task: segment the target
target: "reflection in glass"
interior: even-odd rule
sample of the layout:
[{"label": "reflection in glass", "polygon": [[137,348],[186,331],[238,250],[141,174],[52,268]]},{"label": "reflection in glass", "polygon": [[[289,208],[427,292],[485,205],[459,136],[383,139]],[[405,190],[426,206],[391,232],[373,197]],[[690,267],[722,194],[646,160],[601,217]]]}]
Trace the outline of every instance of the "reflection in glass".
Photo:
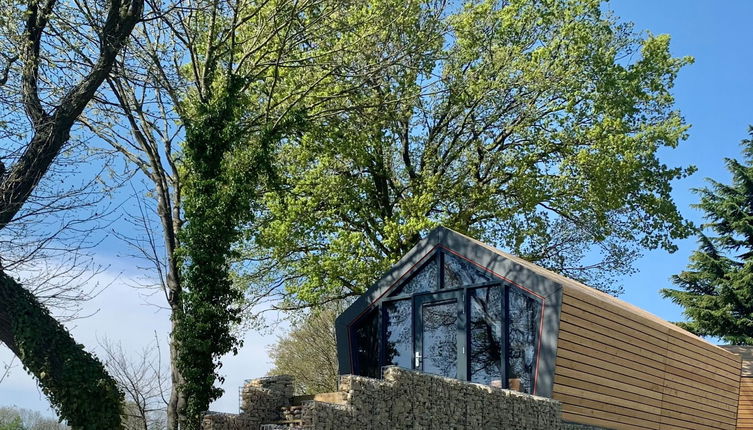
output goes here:
[{"label": "reflection in glass", "polygon": [[457,301],[436,302],[424,305],[422,309],[423,334],[423,371],[429,373],[450,377],[457,378]]},{"label": "reflection in glass", "polygon": [[459,288],[465,286],[492,281],[491,275],[485,272],[472,263],[449,252],[444,252],[444,288],[447,289]]},{"label": "reflection in glass", "polygon": [[398,288],[395,292],[390,295],[394,296],[411,294],[432,291],[438,289],[438,274],[436,258],[432,256],[428,262],[423,266],[417,274],[413,275],[410,280]]},{"label": "reflection in glass", "polygon": [[385,361],[387,365],[396,365],[404,368],[411,369],[413,352],[412,339],[412,310],[411,299],[385,302],[383,306],[384,310],[385,344]]},{"label": "reflection in glass", "polygon": [[521,382],[521,391],[532,393],[535,374],[537,341],[540,318],[541,306],[540,301],[528,296],[516,288],[510,288],[509,295],[509,325],[508,329],[509,343],[509,367],[510,373],[509,378],[519,378]]},{"label": "reflection in glass", "polygon": [[356,352],[355,356],[357,373],[362,376],[366,376],[374,378],[380,377],[380,372],[378,348],[378,321],[376,309],[364,316],[356,323],[354,343],[355,341]]},{"label": "reflection in glass", "polygon": [[502,365],[503,339],[502,334],[504,319],[502,307],[502,287],[497,286],[493,287],[472,289],[469,293],[470,323],[469,333],[470,337],[470,380],[473,382],[500,387],[504,387]]},{"label": "reflection in glass", "polygon": [[[492,282],[497,278],[468,261],[449,252],[444,252],[441,259],[435,254],[430,255],[391,296],[407,296],[411,298],[389,299],[380,302],[381,311],[363,316],[353,327],[353,349],[354,369],[360,375],[380,377],[382,365],[395,365],[409,369],[414,368],[414,356],[417,351],[421,354],[420,367],[424,372],[458,378],[458,363],[468,363],[460,374],[472,382],[502,387],[520,387],[521,391],[533,393],[542,302],[518,287],[502,282],[498,285]],[[438,291],[440,273],[444,276],[445,291]],[[466,322],[466,326],[458,328],[459,318]],[[459,340],[469,348],[457,349]],[[414,325],[423,331],[414,333]],[[483,283],[489,283],[482,287],[472,287]]]}]

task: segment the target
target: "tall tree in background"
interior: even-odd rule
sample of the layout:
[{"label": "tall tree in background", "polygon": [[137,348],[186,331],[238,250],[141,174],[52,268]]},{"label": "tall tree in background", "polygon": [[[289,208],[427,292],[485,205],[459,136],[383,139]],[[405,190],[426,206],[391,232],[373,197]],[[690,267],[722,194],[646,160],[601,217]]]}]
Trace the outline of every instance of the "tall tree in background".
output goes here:
[{"label": "tall tree in background", "polygon": [[[394,19],[392,13],[405,5],[418,9],[422,3],[390,0],[375,7],[357,2],[271,2],[273,15],[266,16],[267,7],[259,7],[254,3],[229,4],[230,14],[204,14],[194,22],[204,19],[209,23],[206,43],[190,66],[196,83],[179,106],[185,128],[184,159],[185,166],[184,209],[186,223],[181,234],[182,279],[184,284],[181,310],[173,333],[180,349],[177,362],[184,380],[180,389],[186,394],[186,417],[189,428],[194,428],[211,401],[222,393],[213,383],[223,378],[217,373],[220,357],[227,352],[236,352],[240,343],[231,328],[240,321],[240,303],[243,293],[231,283],[231,265],[236,257],[235,245],[254,218],[260,184],[274,182],[273,155],[281,143],[303,133],[308,124],[353,108],[351,96],[375,73],[399,67],[402,51],[366,63],[354,61],[366,41],[384,37]],[[259,27],[233,31],[223,30],[221,16],[232,16],[227,24],[259,19]],[[256,31],[271,22],[271,37]],[[247,19],[242,16],[248,6],[252,15]]]},{"label": "tall tree in background", "polygon": [[[270,166],[280,141],[300,133],[302,126],[352,108],[345,100],[381,69],[401,62],[401,52],[370,62],[361,61],[360,50],[365,41],[385,37],[384,28],[396,29],[388,36],[397,40],[405,27],[392,27],[394,11],[410,3],[393,1],[374,9],[352,1],[246,1],[150,2],[147,18],[137,29],[133,43],[139,48],[119,62],[107,89],[99,93],[96,110],[84,120],[87,127],[113,146],[146,177],[149,197],[153,198],[133,220],[145,234],[142,238],[126,237],[154,265],[158,288],[163,290],[172,315],[173,331],[170,350],[173,388],[167,410],[170,430],[182,423],[193,427],[219,391],[214,385],[219,357],[238,346],[229,329],[239,321],[239,312],[266,296],[267,291],[248,291],[242,304],[243,290],[229,284],[228,270],[235,259],[233,245],[248,229],[259,188],[270,185]],[[161,242],[153,232],[150,209],[155,211],[163,233]],[[423,48],[404,44],[405,52]]]},{"label": "tall tree in background", "polygon": [[677,72],[692,59],[671,57],[668,36],[640,36],[605,12],[600,0],[528,1],[486,0],[466,3],[454,11],[442,12],[439,26],[422,26],[416,17],[427,12],[425,8],[401,8],[394,21],[399,39],[376,39],[362,45],[360,60],[365,64],[403,50],[401,46],[416,39],[425,41],[426,50],[402,54],[400,67],[384,69],[355,95],[360,109],[346,111],[297,138],[286,141],[278,161],[281,192],[266,193],[256,230],[246,245],[246,257],[259,263],[247,272],[248,282],[284,287],[288,299],[302,306],[358,295],[431,229],[440,224],[486,241],[546,267],[615,294],[621,290],[614,277],[629,271],[639,249],[676,249],[671,240],[689,235],[689,224],[680,216],[670,195],[672,181],[691,173],[692,169],[668,167],[656,158],[660,147],[673,148],[686,137],[687,126],[675,108],[671,92]]},{"label": "tall tree in background", "polygon": [[[4,136],[10,147],[17,147],[17,151],[3,154],[12,164],[0,174],[0,231],[12,223],[69,140],[71,129],[111,70],[116,57],[125,44],[142,11],[143,0],[112,0],[86,9],[81,14],[79,8],[52,0],[23,2],[2,2],[4,43],[17,46],[4,55],[6,63],[3,67],[3,112],[5,121],[17,121],[11,125],[3,122],[3,129],[16,131]],[[122,394],[99,360],[84,350],[36,297],[0,268],[0,339],[19,359],[29,373],[33,374],[52,404],[74,429],[119,428]],[[77,51],[64,50],[65,41],[57,35],[72,28],[74,23],[79,25]],[[75,60],[78,55],[93,56],[92,67],[80,68]],[[57,60],[72,67],[64,71],[55,68]],[[25,117],[13,113],[20,106]],[[28,136],[26,144],[18,142]]]},{"label": "tall tree in background", "polygon": [[335,324],[335,320],[345,308],[344,303],[334,303],[320,309],[309,310],[304,316],[293,316],[290,332],[283,336],[279,336],[277,342],[268,348],[273,367],[268,374],[275,375],[289,375],[294,377],[296,394],[305,395],[338,391],[339,378]]},{"label": "tall tree in background", "polygon": [[69,427],[53,418],[46,417],[36,411],[7,407],[0,407],[0,430],[69,430]]},{"label": "tall tree in background", "polygon": [[[753,139],[742,141],[744,164],[734,159],[726,159],[727,168],[732,175],[732,183],[728,185],[709,179],[710,187],[697,190],[701,197],[700,202],[695,206],[703,210],[706,221],[699,233],[699,248],[691,254],[687,270],[672,277],[673,283],[680,289],[663,289],[662,294],[684,308],[684,314],[689,320],[678,325],[698,335],[719,337],[733,344],[744,345],[753,345]],[[748,131],[753,136],[753,127]]]}]

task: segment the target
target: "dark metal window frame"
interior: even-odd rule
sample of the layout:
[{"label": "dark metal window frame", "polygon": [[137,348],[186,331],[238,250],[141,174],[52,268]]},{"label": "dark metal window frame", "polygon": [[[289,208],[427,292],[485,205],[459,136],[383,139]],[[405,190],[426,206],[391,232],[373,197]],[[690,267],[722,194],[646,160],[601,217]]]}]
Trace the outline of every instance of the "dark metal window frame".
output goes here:
[{"label": "dark metal window frame", "polygon": [[[458,356],[457,361],[457,379],[469,381],[471,376],[470,359],[471,344],[469,319],[470,315],[470,305],[469,294],[470,290],[497,286],[503,288],[501,305],[504,317],[502,334],[504,345],[500,365],[503,388],[509,388],[509,380],[510,368],[509,359],[510,345],[509,341],[510,319],[509,297],[511,288],[544,306],[542,298],[501,279],[470,285],[448,290],[444,289],[445,285],[444,272],[444,256],[446,251],[437,246],[432,255],[414,269],[410,275],[394,287],[398,289],[408,283],[430,263],[436,262],[438,269],[438,289],[431,291],[383,297],[374,304],[372,309],[365,312],[359,320],[372,312],[377,312],[379,365],[382,367],[386,365],[386,344],[385,308],[383,304],[403,300],[411,300],[412,358],[411,356],[412,369],[421,370],[422,365],[417,368],[414,356],[420,345],[420,337],[417,306],[444,300],[442,297],[456,296],[458,312],[457,327]],[[540,336],[539,330],[534,330],[534,344],[539,346]],[[355,361],[352,366],[360,374],[362,364]],[[538,363],[539,351],[536,347],[533,362]],[[355,329],[350,334],[352,340],[355,336]],[[543,317],[537,314],[537,319]],[[435,296],[437,300],[431,300]],[[351,345],[356,346],[353,341]],[[354,351],[350,352],[355,356]]]},{"label": "dark metal window frame", "polygon": [[[424,361],[423,335],[424,331],[422,314],[425,306],[430,305],[437,305],[454,301],[457,315],[456,324],[456,341],[457,345],[456,370],[457,379],[466,380],[467,378],[463,371],[467,366],[463,366],[462,363],[465,359],[465,351],[460,349],[466,345],[466,325],[464,315],[464,305],[465,295],[463,291],[458,289],[446,291],[439,290],[439,291],[414,295],[412,303],[411,315],[413,324],[413,352],[412,369],[423,371]],[[385,339],[380,339],[380,348],[384,345]],[[416,358],[416,354],[420,354],[420,363]]]}]

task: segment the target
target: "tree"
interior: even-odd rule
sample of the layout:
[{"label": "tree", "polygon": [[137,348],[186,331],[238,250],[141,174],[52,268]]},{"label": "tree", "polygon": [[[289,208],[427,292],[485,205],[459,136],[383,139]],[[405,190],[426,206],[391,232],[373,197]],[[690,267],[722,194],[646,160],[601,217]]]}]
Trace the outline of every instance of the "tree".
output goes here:
[{"label": "tree", "polygon": [[280,337],[276,343],[269,348],[269,354],[273,364],[270,375],[292,375],[295,379],[295,389],[298,394],[314,394],[326,392],[333,392],[338,390],[339,378],[335,326],[334,321],[345,308],[339,304],[330,304],[322,309],[309,311],[305,316],[296,318],[293,322],[290,332]]},{"label": "tree", "polygon": [[[753,345],[753,139],[747,139],[742,142],[745,161],[742,163],[734,159],[726,159],[726,165],[732,176],[732,183],[728,185],[708,178],[710,186],[695,190],[701,197],[697,207],[703,211],[706,222],[698,232],[699,248],[691,254],[688,269],[671,278],[678,289],[663,289],[661,294],[684,308],[684,315],[690,320],[677,324],[700,336],[715,336],[737,345]],[[748,131],[753,138],[753,126]]]},{"label": "tree", "polygon": [[137,354],[127,355],[120,343],[114,344],[106,338],[98,343],[103,350],[105,363],[108,371],[117,382],[120,389],[125,395],[123,411],[123,430],[162,430],[166,428],[166,415],[168,380],[164,375],[158,340],[155,335],[154,341],[146,346]]},{"label": "tree", "polygon": [[0,430],[26,430],[19,416],[15,416],[13,417],[9,417],[9,419],[3,419],[0,423]]},{"label": "tree", "polygon": [[[168,407],[168,428],[173,429],[181,422],[192,427],[219,391],[213,387],[220,355],[238,347],[229,330],[240,321],[240,312],[265,297],[269,290],[245,294],[233,282],[229,270],[236,262],[234,244],[252,225],[256,196],[262,186],[273,186],[272,157],[280,141],[299,132],[306,122],[332,115],[349,107],[329,102],[345,98],[363,84],[364,78],[379,68],[400,61],[399,54],[371,63],[352,61],[364,40],[383,30],[393,11],[405,2],[393,1],[392,6],[371,10],[351,1],[279,1],[265,2],[153,2],[132,43],[139,48],[119,63],[107,89],[98,95],[97,108],[84,121],[87,127],[113,146],[146,178],[151,199],[134,220],[144,232],[143,237],[123,237],[136,246],[155,267],[157,286],[162,289],[171,312],[173,334],[170,345],[173,389]],[[162,230],[162,241],[151,232],[152,206]],[[320,97],[324,88],[329,88],[326,98]]]},{"label": "tree", "polygon": [[22,409],[7,407],[0,407],[0,430],[67,430],[69,427],[53,418],[44,417],[39,412]]},{"label": "tree", "polygon": [[429,26],[420,16],[427,13],[427,7],[406,8],[380,36],[362,45],[360,62],[366,63],[402,51],[400,47],[418,38],[425,49],[401,56],[400,67],[382,69],[349,101],[364,108],[349,110],[284,143],[277,166],[282,185],[264,195],[255,232],[245,245],[245,257],[260,263],[246,273],[250,281],[284,286],[291,308],[359,295],[431,229],[440,224],[488,242],[551,269],[613,293],[621,291],[613,276],[630,271],[639,248],[676,250],[671,240],[689,235],[689,223],[682,219],[670,194],[672,181],[691,173],[693,169],[667,167],[656,158],[661,147],[674,147],[686,137],[687,126],[675,108],[671,88],[681,67],[692,60],[670,56],[668,35],[640,37],[628,24],[615,22],[598,0],[546,1],[487,1],[467,2],[453,11],[440,12],[441,22]]},{"label": "tree", "polygon": [[[183,277],[179,252],[183,238],[188,234],[184,232],[184,188],[191,195],[190,182],[186,183],[185,174],[193,174],[178,143],[187,136],[189,149],[195,140],[203,139],[202,145],[216,141],[219,146],[239,143],[245,135],[238,123],[237,112],[228,118],[213,118],[193,130],[190,126],[196,121],[203,121],[191,108],[200,111],[213,103],[235,102],[234,94],[214,99],[212,92],[218,89],[222,94],[222,83],[214,87],[214,82],[228,78],[238,81],[267,79],[274,59],[281,60],[297,39],[291,36],[290,42],[280,42],[294,20],[296,10],[305,10],[313,2],[219,2],[213,1],[177,2],[153,2],[150,6],[153,19],[144,21],[134,38],[134,44],[140,48],[121,63],[109,83],[109,91],[100,94],[97,114],[86,119],[87,127],[113,146],[152,184],[148,188],[162,232],[162,241],[156,238],[150,227],[151,214],[141,210],[141,216],[133,218],[143,229],[144,237],[122,237],[136,246],[153,265],[161,289],[170,308],[172,325],[170,351],[172,389],[168,406],[168,428],[174,429],[181,425],[196,426],[211,400],[220,394],[213,386],[216,375],[213,370],[220,356],[229,350],[228,316],[237,313],[241,293],[230,290],[226,279],[217,280],[216,288],[192,283],[194,271],[189,270],[188,281]],[[190,243],[187,261],[192,266],[196,260],[212,265],[198,270],[223,273],[226,269],[222,249],[230,247],[220,234],[218,242]],[[184,316],[192,317],[193,313],[184,311],[194,302],[183,299],[185,295],[200,295],[203,290],[219,298],[226,294],[231,300],[212,304],[204,303],[213,312],[205,314],[198,327],[225,333],[223,339],[205,337],[206,332],[193,333],[196,322],[183,323]],[[204,154],[202,149],[192,154],[206,162],[223,163],[223,150]],[[233,223],[248,210],[223,214],[219,227]],[[189,203],[188,214],[194,225],[212,228],[196,216]],[[204,180],[220,182],[224,180],[222,170],[201,172],[215,177]],[[252,190],[255,184],[236,183],[230,197],[242,187]],[[236,194],[238,208],[246,207],[248,199]],[[224,127],[235,128],[221,136],[210,133]],[[181,343],[176,335],[179,326],[185,330],[185,338]],[[193,378],[186,382],[181,367],[189,369]],[[199,238],[206,232],[192,229]],[[212,247],[197,255],[201,246]],[[184,349],[187,356],[181,363],[180,355]],[[269,101],[266,114],[275,106]],[[194,343],[200,344],[198,351],[193,349]],[[186,124],[191,133],[184,135]],[[235,62],[235,54],[243,60]],[[211,256],[211,262],[201,256]]]},{"label": "tree", "polygon": [[[12,39],[18,47],[5,56],[2,84],[6,87],[2,98],[4,114],[20,107],[25,115],[6,115],[5,120],[17,120],[13,125],[4,124],[4,129],[22,130],[15,135],[19,140],[28,134],[28,142],[21,145],[8,168],[3,167],[3,174],[0,178],[0,231],[12,223],[66,144],[76,121],[110,71],[116,57],[142,13],[143,0],[114,0],[85,9],[78,15],[68,15],[77,9],[48,0],[19,3],[13,1],[3,2],[4,24],[10,29],[21,29]],[[52,404],[74,429],[117,428],[120,423],[120,393],[100,362],[73,339],[67,331],[32,294],[0,268],[0,339],[20,360],[26,370],[34,375]],[[71,16],[81,18],[88,24],[78,28],[82,37],[77,51],[61,50],[59,34],[71,29]],[[76,54],[92,55],[96,59],[91,67],[84,70],[77,67],[58,71],[55,67],[56,59],[75,60]]]},{"label": "tree", "polygon": [[[170,344],[171,392],[167,409],[168,429],[196,425],[212,399],[220,394],[213,386],[215,374],[210,370],[219,356],[228,351],[227,342],[196,336],[202,351],[190,351],[182,366],[192,369],[199,365],[212,375],[192,373],[193,379],[185,381],[179,357],[183,350],[191,350],[193,343],[186,338],[181,344],[176,335],[178,326],[183,327],[189,337],[195,336],[190,325],[182,322],[185,315],[184,307],[192,305],[184,299],[184,295],[213,289],[201,286],[189,289],[185,284],[179,253],[184,235],[184,189],[191,184],[186,182],[187,169],[181,141],[186,138],[185,127],[197,120],[189,110],[214,103],[211,93],[217,76],[239,80],[248,79],[256,74],[263,80],[272,63],[270,58],[282,59],[288,47],[279,41],[286,24],[293,23],[290,14],[298,4],[303,11],[311,2],[221,2],[211,1],[179,2],[152,2],[148,14],[152,19],[145,20],[134,36],[133,44],[139,48],[119,64],[114,75],[108,81],[108,89],[99,95],[96,111],[85,120],[87,127],[121,153],[134,168],[146,178],[148,194],[154,204],[138,198],[140,215],[130,217],[135,226],[143,231],[143,236],[120,235],[150,262],[170,310],[172,325]],[[213,305],[214,312],[202,327],[227,331],[228,320],[222,316],[236,311],[240,293],[227,290],[227,281],[221,279],[213,293],[217,297],[230,293],[231,300]],[[244,137],[236,116],[219,119],[205,130],[199,128],[210,142],[216,139],[219,145],[230,142],[236,145]],[[218,266],[206,267],[206,271],[225,271],[221,251],[212,262],[200,261]],[[204,154],[200,150],[197,157],[206,157],[206,161],[220,163],[224,157],[221,151]],[[244,57],[251,65],[242,70],[231,60],[234,55]],[[211,131],[226,126],[236,128],[223,136],[212,135]],[[162,233],[161,241],[154,232],[152,217],[156,214]],[[244,40],[246,46],[240,49],[235,41],[258,30],[254,38]],[[214,247],[203,255],[211,255],[224,242],[208,243]],[[194,225],[204,225],[188,209]],[[188,148],[197,137],[195,133],[188,135]],[[208,173],[222,178],[220,169]],[[280,27],[266,25],[279,20]],[[219,63],[229,67],[218,72]],[[246,201],[239,197],[238,203],[242,208]],[[230,215],[227,223],[238,222]],[[186,260],[193,263],[195,254]],[[255,184],[244,184],[251,190]],[[234,101],[234,97],[226,96],[226,100]]]},{"label": "tree", "polygon": [[[354,34],[371,33],[374,29],[353,20],[354,14],[370,24],[375,18],[385,19],[384,13],[376,14],[348,2],[283,2],[257,5],[240,3],[227,5],[229,13],[221,13],[226,7],[209,9],[210,13],[197,16],[193,23],[209,22],[208,43],[200,46],[197,57],[201,61],[193,60],[194,86],[179,106],[185,130],[184,155],[185,176],[183,207],[186,222],[181,233],[182,280],[184,284],[181,310],[175,316],[176,324],[173,332],[180,349],[177,361],[183,380],[180,390],[186,394],[186,419],[189,427],[196,427],[209,402],[222,393],[213,383],[223,378],[217,372],[220,357],[227,352],[236,352],[240,342],[230,328],[240,322],[242,291],[234,287],[230,275],[235,249],[245,226],[253,220],[254,207],[260,183],[274,177],[271,153],[282,140],[300,133],[304,124],[321,111],[308,103],[310,91],[315,94],[334,77],[340,62],[337,58],[344,50],[354,48],[350,41],[341,42],[331,30],[345,24]],[[271,20],[274,24],[269,35],[233,27],[236,23],[250,20],[262,28]],[[222,27],[221,16],[228,16],[229,30]],[[347,85],[341,92],[348,93]]]}]

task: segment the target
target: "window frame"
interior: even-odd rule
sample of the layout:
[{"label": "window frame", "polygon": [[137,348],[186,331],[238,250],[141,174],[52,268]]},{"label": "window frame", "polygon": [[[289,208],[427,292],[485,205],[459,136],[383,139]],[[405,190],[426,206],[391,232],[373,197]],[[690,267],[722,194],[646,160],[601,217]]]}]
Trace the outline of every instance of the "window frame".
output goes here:
[{"label": "window frame", "polygon": [[[510,361],[510,344],[509,340],[510,322],[510,288],[515,288],[516,292],[538,303],[543,311],[545,304],[544,298],[536,295],[530,291],[501,278],[494,273],[490,273],[493,280],[445,290],[444,261],[444,254],[450,251],[437,247],[416,266],[412,270],[409,276],[394,285],[393,290],[397,290],[412,280],[429,264],[434,262],[438,265],[437,289],[393,296],[386,294],[375,302],[359,319],[366,317],[370,312],[377,312],[377,323],[379,364],[381,368],[392,364],[386,363],[386,347],[385,304],[403,300],[411,300],[411,349],[414,355],[411,359],[411,369],[416,371],[415,356],[418,334],[416,303],[423,304],[434,302],[426,297],[450,294],[456,294],[458,298],[458,325],[462,325],[462,330],[458,329],[458,343],[459,348],[457,360],[458,370],[458,379],[470,382],[471,372],[470,354],[471,350],[470,323],[470,290],[493,287],[499,287],[503,289],[501,296],[501,306],[503,314],[502,340],[504,344],[500,366],[502,373],[502,388],[509,389]],[[536,390],[541,333],[537,327],[534,331],[534,365],[531,390],[533,394]],[[362,365],[357,361],[356,344],[352,343],[351,355],[354,370],[360,371]],[[541,312],[535,317],[541,327],[543,316]],[[355,329],[350,332],[351,339],[355,338]],[[484,270],[477,266],[476,270]]]}]

